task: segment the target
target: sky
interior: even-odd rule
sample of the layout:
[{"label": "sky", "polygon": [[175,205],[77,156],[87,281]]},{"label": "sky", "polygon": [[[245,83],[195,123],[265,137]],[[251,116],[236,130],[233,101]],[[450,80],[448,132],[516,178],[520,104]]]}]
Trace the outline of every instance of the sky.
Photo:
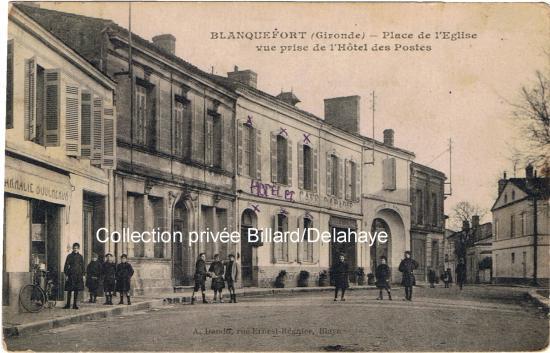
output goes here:
[{"label": "sky", "polygon": [[[371,3],[161,3],[145,2],[132,4],[132,31],[149,40],[157,34],[170,33],[176,37],[176,54],[202,69],[224,75],[236,65],[241,69],[250,69],[258,73],[258,88],[274,95],[291,89],[301,101],[299,107],[323,118],[323,98],[353,95],[361,96],[361,132],[372,138],[372,90],[376,94],[375,139],[382,139],[382,131],[387,128],[395,129],[395,145],[416,153],[416,161],[449,174],[448,143],[452,138],[452,193],[445,201],[446,214],[450,214],[456,202],[467,201],[489,210],[496,196],[498,179],[504,171],[513,176],[510,146],[523,144],[521,134],[512,118],[511,102],[518,102],[520,87],[534,83],[536,70],[548,70],[548,51],[550,35],[550,6],[541,4]],[[96,3],[41,3],[41,7],[109,19],[128,29],[128,3]],[[312,51],[313,44],[347,43],[351,40],[319,40],[309,37],[313,32],[346,33],[351,31],[367,35],[364,39],[350,41],[356,44],[367,44],[370,50],[349,52]],[[283,32],[308,32],[306,40],[213,40],[210,32],[272,31]],[[257,52],[256,45],[309,45],[308,52]],[[431,51],[372,51],[372,45],[414,45],[431,45]],[[476,33],[477,39],[447,40],[433,40],[434,33],[442,31]],[[413,33],[414,39],[383,39],[383,31],[398,34]],[[431,39],[415,38],[421,32],[433,34]],[[515,176],[524,177],[523,166],[518,166]],[[491,222],[490,211],[482,220]]]}]

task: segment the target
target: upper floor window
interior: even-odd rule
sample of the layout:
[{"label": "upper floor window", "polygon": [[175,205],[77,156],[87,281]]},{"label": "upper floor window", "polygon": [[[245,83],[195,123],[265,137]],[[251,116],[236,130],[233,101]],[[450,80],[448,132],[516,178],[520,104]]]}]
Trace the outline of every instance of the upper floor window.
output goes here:
[{"label": "upper floor window", "polygon": [[292,146],[289,140],[284,136],[281,133],[277,134],[272,133],[271,144],[271,172],[272,182],[279,183],[291,186],[292,184]]},{"label": "upper floor window", "polygon": [[134,136],[134,142],[138,144],[152,148],[156,148],[157,142],[156,109],[156,94],[155,86],[149,82],[140,78],[136,78],[135,93],[135,113]]},{"label": "upper floor window", "polygon": [[340,179],[342,176],[340,170],[340,159],[334,154],[329,154],[327,160],[327,195],[338,197],[341,191],[339,186],[340,184]]},{"label": "upper floor window", "polygon": [[206,154],[205,159],[206,165],[218,167],[221,167],[222,163],[222,147],[223,135],[222,128],[223,124],[222,117],[219,113],[209,110],[206,119],[206,130],[205,134],[206,150]]},{"label": "upper floor window", "polygon": [[242,175],[260,180],[261,178],[261,131],[253,126],[252,121],[244,122],[240,121],[238,125],[238,129],[237,133],[238,137],[238,166],[239,174]]},{"label": "upper floor window", "polygon": [[432,208],[431,212],[432,220],[432,224],[433,226],[437,226],[439,221],[439,217],[438,210],[439,210],[438,205],[438,200],[436,192],[431,194]]},{"label": "upper floor window", "polygon": [[423,224],[424,216],[424,197],[423,192],[421,189],[417,189],[416,192],[415,199],[416,219],[416,223],[420,225]]},{"label": "upper floor window", "polygon": [[192,117],[191,102],[184,97],[183,96],[175,95],[174,110],[174,151],[177,156],[186,158],[190,157],[191,149],[190,143],[191,137],[191,128]]},{"label": "upper floor window", "polygon": [[511,198],[513,202],[515,199],[515,190],[512,190],[511,196],[512,194]]},{"label": "upper floor window", "polygon": [[510,218],[510,236],[513,237],[515,236],[515,226],[516,228],[515,219],[515,215],[511,215]]},{"label": "upper floor window", "polygon": [[346,174],[345,176],[346,196],[346,200],[353,201],[358,200],[359,196],[359,189],[358,191],[359,186],[358,177],[357,164],[353,161],[347,160],[345,170]]},{"label": "upper floor window", "polygon": [[495,240],[498,240],[499,238],[499,223],[498,219],[495,219],[494,222],[494,232]]},{"label": "upper floor window", "polygon": [[383,181],[384,189],[387,190],[392,191],[396,189],[396,162],[395,158],[387,158],[383,160]]},{"label": "upper floor window", "polygon": [[13,40],[8,40],[7,47],[7,64],[6,87],[6,129],[13,128],[13,81],[14,61]]},{"label": "upper floor window", "polygon": [[300,142],[298,145],[298,167],[299,187],[306,190],[311,191],[317,191],[317,175],[318,171],[317,166],[318,161],[317,158],[317,151],[311,146]]},{"label": "upper floor window", "polygon": [[307,190],[311,190],[313,186],[312,180],[313,164],[312,148],[307,145],[303,145],[303,187]]}]

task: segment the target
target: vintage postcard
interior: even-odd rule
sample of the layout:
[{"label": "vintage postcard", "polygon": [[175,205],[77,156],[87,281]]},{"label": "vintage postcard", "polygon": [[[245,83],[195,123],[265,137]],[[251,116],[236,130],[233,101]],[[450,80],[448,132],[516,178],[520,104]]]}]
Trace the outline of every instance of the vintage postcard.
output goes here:
[{"label": "vintage postcard", "polygon": [[305,352],[539,351],[547,349],[549,337],[550,155],[550,6],[543,3],[188,2],[21,2],[8,3],[5,61],[6,94],[1,94],[4,140],[2,303],[3,348],[8,351],[102,352],[159,351],[182,352],[278,351]]}]

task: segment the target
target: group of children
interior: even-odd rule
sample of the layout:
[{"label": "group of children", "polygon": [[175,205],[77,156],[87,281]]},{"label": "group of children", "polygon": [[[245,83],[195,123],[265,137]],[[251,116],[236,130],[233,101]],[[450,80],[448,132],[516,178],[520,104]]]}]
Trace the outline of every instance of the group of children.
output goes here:
[{"label": "group of children", "polygon": [[65,289],[68,292],[67,297],[67,302],[63,309],[71,309],[71,294],[73,294],[73,303],[72,308],[77,310],[78,293],[84,289],[84,283],[83,278],[86,274],[86,287],[88,288],[90,297],[89,303],[96,303],[98,291],[102,283],[105,296],[105,301],[104,305],[113,305],[112,299],[116,292],[120,292],[120,300],[118,304],[124,304],[124,297],[127,297],[127,304],[131,305],[130,293],[131,285],[131,279],[134,273],[132,266],[128,263],[126,254],[121,255],[119,264],[114,263],[112,254],[106,253],[104,262],[99,261],[97,254],[93,254],[91,261],[84,271],[84,260],[82,256],[79,252],[81,246],[77,243],[74,243],[72,253],[68,255],[65,263],[64,270],[66,276]]},{"label": "group of children", "polygon": [[202,303],[208,303],[205,292],[206,288],[206,281],[207,277],[212,278],[211,284],[211,288],[214,292],[213,302],[219,301],[219,303],[224,303],[222,293],[226,282],[230,295],[230,303],[236,303],[235,283],[238,279],[238,267],[233,254],[228,255],[228,259],[224,264],[220,259],[219,253],[214,255],[214,260],[210,265],[207,271],[206,266],[206,253],[201,253],[196,263],[194,278],[194,287],[191,300],[191,304],[195,304],[195,295],[200,289],[202,296]]}]

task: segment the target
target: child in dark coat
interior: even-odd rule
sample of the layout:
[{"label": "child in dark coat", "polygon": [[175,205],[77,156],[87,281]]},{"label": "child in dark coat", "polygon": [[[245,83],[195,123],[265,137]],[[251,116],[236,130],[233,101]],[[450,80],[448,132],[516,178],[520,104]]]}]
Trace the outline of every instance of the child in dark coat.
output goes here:
[{"label": "child in dark coat", "polygon": [[116,288],[120,295],[120,300],[118,304],[124,304],[123,300],[125,295],[127,298],[127,304],[131,305],[130,295],[131,283],[131,278],[135,272],[132,267],[127,261],[127,255],[122,253],[121,258],[121,262],[117,265],[116,270]]},{"label": "child in dark coat", "polygon": [[224,279],[224,266],[220,259],[219,253],[214,255],[214,260],[211,264],[208,271],[210,272],[212,279],[211,288],[214,292],[214,297],[213,302],[217,301],[217,296],[219,293],[219,302],[223,304],[222,291],[225,286]]},{"label": "child in dark coat", "polygon": [[195,294],[199,289],[201,290],[202,298],[203,303],[207,304],[208,302],[206,299],[205,290],[206,290],[205,286],[206,278],[208,274],[205,261],[206,257],[205,253],[200,253],[196,263],[194,278],[194,282],[195,282],[191,300],[191,304],[195,304]]},{"label": "child in dark coat", "polygon": [[451,269],[449,268],[447,268],[445,272],[443,274],[442,279],[444,283],[444,287],[446,288],[450,288],[452,282],[452,278]]},{"label": "child in dark coat", "polygon": [[435,288],[436,276],[436,272],[431,268],[429,268],[428,273],[428,280],[430,284],[430,288]]},{"label": "child in dark coat", "polygon": [[338,291],[341,290],[341,301],[345,301],[344,294],[345,296],[345,291],[349,286],[349,266],[345,261],[345,257],[342,253],[339,257],[339,261],[332,266],[330,272],[331,279],[333,280],[335,287],[334,297],[334,301],[337,301]]},{"label": "child in dark coat", "polygon": [[79,309],[77,305],[78,296],[78,292],[84,290],[84,284],[83,277],[85,268],[83,256],[79,253],[80,247],[79,243],[73,243],[73,251],[67,256],[64,267],[64,272],[66,277],[65,290],[68,292],[67,297],[67,302],[63,309],[71,309],[71,293],[75,294],[72,309]]},{"label": "child in dark coat", "polygon": [[102,266],[98,259],[97,254],[93,253],[91,262],[88,265],[86,269],[86,287],[88,288],[90,297],[89,303],[96,303],[97,295],[97,291],[99,287],[100,278],[102,269]]},{"label": "child in dark coat", "polygon": [[112,254],[108,253],[105,256],[105,261],[103,264],[102,268],[103,284],[105,296],[105,301],[104,305],[113,305],[112,300],[113,295],[115,291],[116,279],[116,266],[113,262],[113,258]]},{"label": "child in dark coat", "polygon": [[418,268],[418,263],[411,258],[411,251],[405,251],[405,258],[401,262],[399,266],[399,271],[402,272],[402,284],[405,289],[405,300],[412,301],[412,297],[413,287],[416,283],[413,271]]},{"label": "child in dark coat", "polygon": [[380,264],[376,268],[375,272],[376,280],[376,285],[379,290],[379,296],[376,300],[383,300],[383,290],[385,289],[388,294],[389,300],[392,300],[389,279],[390,281],[390,269],[386,262],[387,260],[385,256],[380,256]]}]

